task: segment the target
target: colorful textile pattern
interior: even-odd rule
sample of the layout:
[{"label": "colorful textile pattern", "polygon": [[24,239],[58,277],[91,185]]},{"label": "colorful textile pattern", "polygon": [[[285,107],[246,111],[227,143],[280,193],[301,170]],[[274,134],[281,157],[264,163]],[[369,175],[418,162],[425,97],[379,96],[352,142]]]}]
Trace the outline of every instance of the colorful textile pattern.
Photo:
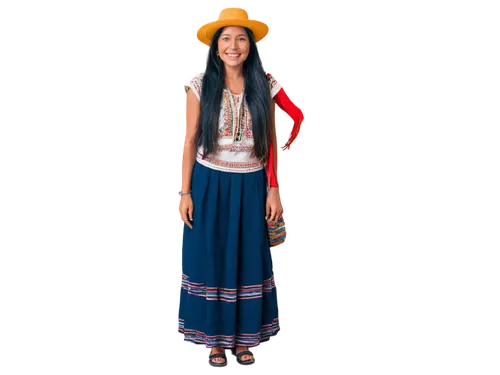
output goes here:
[{"label": "colorful textile pattern", "polygon": [[276,246],[284,242],[286,238],[286,230],[284,220],[282,216],[278,221],[267,221],[268,230],[268,234],[270,245],[271,247]]}]

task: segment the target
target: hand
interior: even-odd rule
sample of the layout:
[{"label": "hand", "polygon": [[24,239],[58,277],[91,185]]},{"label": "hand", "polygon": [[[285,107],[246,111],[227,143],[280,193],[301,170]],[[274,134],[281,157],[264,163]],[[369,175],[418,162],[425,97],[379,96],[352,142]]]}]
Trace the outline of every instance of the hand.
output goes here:
[{"label": "hand", "polygon": [[186,194],[181,197],[181,200],[179,208],[179,209],[182,221],[183,220],[192,230],[192,226],[191,222],[193,221],[193,204],[192,199],[190,194]]},{"label": "hand", "polygon": [[268,194],[266,201],[266,220],[276,221],[280,219],[283,213],[283,208],[280,199],[279,191],[276,187],[271,187]]}]

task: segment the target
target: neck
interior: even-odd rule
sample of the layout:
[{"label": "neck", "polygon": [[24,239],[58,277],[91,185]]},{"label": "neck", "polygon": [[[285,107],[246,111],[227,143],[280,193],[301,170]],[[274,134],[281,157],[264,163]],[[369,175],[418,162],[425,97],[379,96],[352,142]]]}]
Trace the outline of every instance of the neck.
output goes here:
[{"label": "neck", "polygon": [[243,71],[242,64],[241,64],[237,66],[231,66],[225,65],[225,75],[226,79],[230,81],[235,80],[241,79],[243,76]]}]

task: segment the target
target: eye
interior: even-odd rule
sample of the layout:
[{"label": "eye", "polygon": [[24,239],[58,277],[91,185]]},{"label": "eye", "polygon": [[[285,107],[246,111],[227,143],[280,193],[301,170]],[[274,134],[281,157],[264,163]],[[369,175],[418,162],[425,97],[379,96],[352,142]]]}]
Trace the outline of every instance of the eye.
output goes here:
[{"label": "eye", "polygon": [[245,39],[246,38],[242,37],[239,39],[244,41]]}]

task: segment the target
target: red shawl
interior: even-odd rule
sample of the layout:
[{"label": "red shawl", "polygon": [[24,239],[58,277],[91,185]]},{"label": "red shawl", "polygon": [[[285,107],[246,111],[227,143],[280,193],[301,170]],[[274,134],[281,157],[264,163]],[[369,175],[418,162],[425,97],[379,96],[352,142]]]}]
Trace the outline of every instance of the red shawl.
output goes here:
[{"label": "red shawl", "polygon": [[[286,112],[294,121],[294,125],[292,131],[286,144],[281,148],[284,150],[289,149],[291,144],[295,139],[299,132],[301,123],[304,118],[302,111],[292,102],[285,92],[282,87],[274,97],[274,99],[280,108]],[[266,165],[266,171],[270,187],[271,186],[278,187],[277,177],[275,171],[274,166],[273,149],[272,142],[270,142],[269,155]]]}]

